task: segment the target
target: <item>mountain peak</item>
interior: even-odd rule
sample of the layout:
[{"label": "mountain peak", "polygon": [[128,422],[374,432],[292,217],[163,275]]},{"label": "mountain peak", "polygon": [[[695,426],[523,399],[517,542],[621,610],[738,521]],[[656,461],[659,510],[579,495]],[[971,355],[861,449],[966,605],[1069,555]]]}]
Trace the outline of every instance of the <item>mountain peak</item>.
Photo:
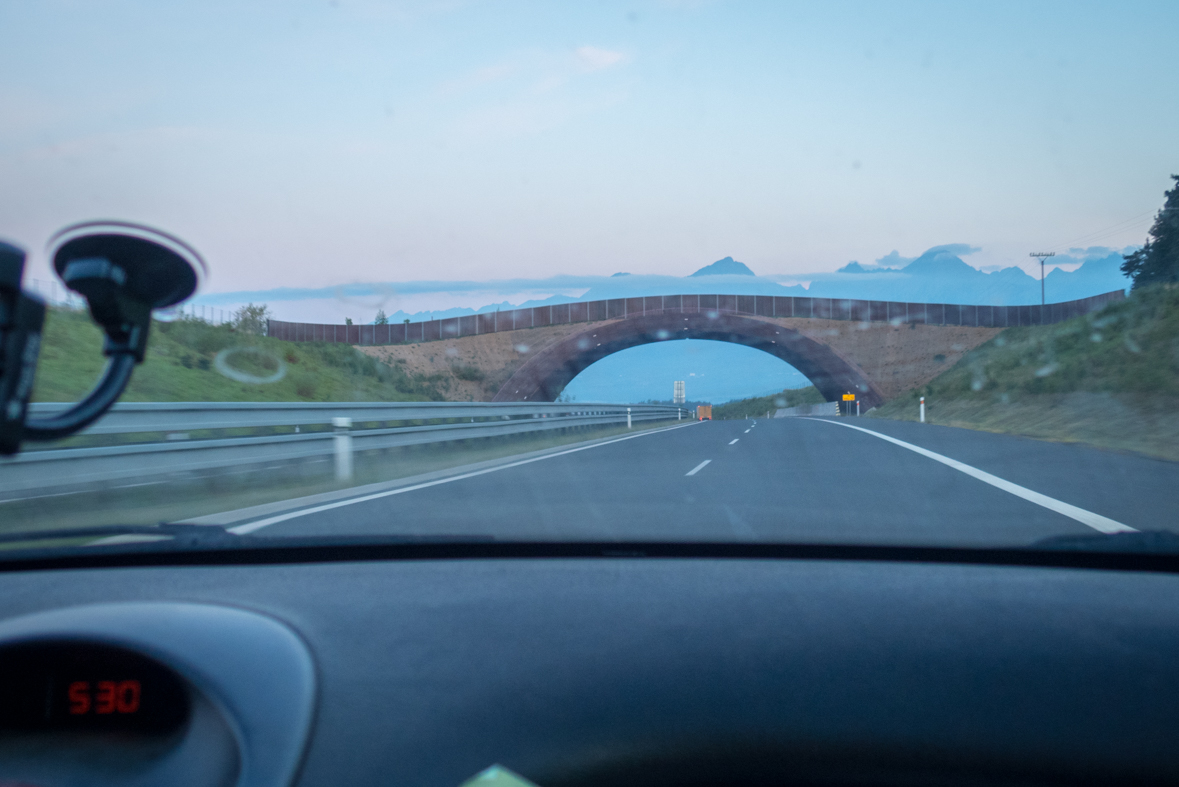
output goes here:
[{"label": "mountain peak", "polygon": [[698,270],[689,277],[695,277],[711,275],[741,275],[756,276],[744,263],[736,261],[730,256],[717,261]]},{"label": "mountain peak", "polygon": [[936,248],[926,252],[905,266],[902,271],[911,275],[915,274],[922,275],[932,274],[941,275],[976,275],[981,272],[966,263],[954,253]]}]

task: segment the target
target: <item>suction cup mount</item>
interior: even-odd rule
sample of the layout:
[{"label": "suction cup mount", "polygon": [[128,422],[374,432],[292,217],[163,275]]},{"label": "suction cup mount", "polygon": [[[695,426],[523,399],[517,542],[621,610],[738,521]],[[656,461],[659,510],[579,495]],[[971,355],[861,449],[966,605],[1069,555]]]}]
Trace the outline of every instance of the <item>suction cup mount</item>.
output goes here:
[{"label": "suction cup mount", "polygon": [[16,453],[22,439],[52,440],[77,432],[102,415],[121,396],[136,364],[144,360],[153,310],[171,307],[184,301],[196,291],[207,269],[196,250],[174,237],[142,225],[111,221],[76,224],[61,230],[49,240],[51,262],[66,287],[85,297],[92,317],[105,333],[103,352],[109,360],[100,382],[79,404],[50,419],[27,419],[27,401],[32,388],[45,305],[19,288],[25,253],[16,247],[0,243],[0,453]]}]

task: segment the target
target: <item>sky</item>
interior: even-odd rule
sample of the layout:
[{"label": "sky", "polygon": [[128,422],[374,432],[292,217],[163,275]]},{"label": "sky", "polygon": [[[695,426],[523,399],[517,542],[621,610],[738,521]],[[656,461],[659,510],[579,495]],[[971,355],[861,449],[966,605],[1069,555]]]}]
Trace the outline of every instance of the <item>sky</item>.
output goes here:
[{"label": "sky", "polygon": [[[658,0],[594,3],[340,0],[155,2],[147,0],[47,0],[0,4],[0,237],[30,250],[27,278],[49,280],[44,244],[53,232],[76,221],[111,218],[146,223],[177,235],[201,251],[208,265],[201,303],[233,303],[233,293],[385,282],[513,282],[613,275],[681,276],[729,255],[776,281],[808,284],[849,263],[912,257],[943,243],[971,248],[970,265],[989,271],[1015,265],[1039,274],[1028,252],[1139,245],[1179,163],[1179,102],[1167,100],[1179,76],[1172,35],[1179,26],[1179,2],[725,2]],[[285,319],[325,319],[346,311],[418,311],[578,294],[579,289],[405,287],[316,314],[287,301]]]},{"label": "sky", "polygon": [[810,3],[632,2],[569,3],[339,0],[316,2],[173,2],[48,0],[0,3],[0,236],[34,251],[30,275],[44,276],[43,243],[58,227],[89,218],[121,218],[159,226],[198,247],[210,265],[206,293],[425,279],[499,279],[632,273],[680,275],[729,254],[765,274],[796,276],[946,243],[977,245],[976,265],[1029,265],[1028,251],[1066,248],[1085,236],[1114,228],[1101,242],[1113,248],[1141,242],[1172,171],[1179,171],[1179,103],[1162,99],[1162,86],[1179,83],[1171,36],[1179,26],[1179,3]]}]

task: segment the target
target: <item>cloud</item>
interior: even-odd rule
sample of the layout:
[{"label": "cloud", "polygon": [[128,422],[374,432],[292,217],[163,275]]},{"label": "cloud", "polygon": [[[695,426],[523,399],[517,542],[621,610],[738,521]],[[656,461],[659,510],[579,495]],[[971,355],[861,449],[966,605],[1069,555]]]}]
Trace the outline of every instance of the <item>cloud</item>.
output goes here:
[{"label": "cloud", "polygon": [[891,268],[900,269],[922,256],[930,254],[943,253],[948,253],[960,256],[972,254],[981,251],[981,247],[960,243],[954,243],[935,246],[928,249],[920,255],[913,257],[901,256],[896,249],[884,256],[875,260],[875,265],[884,268]]},{"label": "cloud", "polygon": [[1119,250],[1110,247],[1100,246],[1091,246],[1083,248],[1077,247],[1070,248],[1067,253],[1070,256],[1082,259],[1104,258],[1113,255],[1127,255],[1132,253],[1140,248],[1140,246],[1127,246]]},{"label": "cloud", "polygon": [[904,257],[900,256],[898,250],[894,250],[888,254],[874,261],[877,266],[888,268],[900,268],[917,258]]},{"label": "cloud", "polygon": [[[576,118],[601,112],[627,99],[625,89],[589,76],[609,69],[626,61],[629,57],[624,53],[587,45],[574,49],[571,55],[569,49],[519,52],[503,63],[485,67],[439,87],[441,94],[448,95],[466,93],[470,103],[451,121],[450,128],[458,142],[479,143],[536,135],[567,124]],[[476,90],[495,84],[495,91]]]},{"label": "cloud", "polygon": [[956,243],[952,244],[946,244],[932,247],[926,250],[922,256],[926,254],[941,253],[948,253],[960,256],[976,253],[982,250],[981,247],[977,247],[961,243]]},{"label": "cloud", "polygon": [[587,45],[577,48],[575,54],[583,70],[588,72],[603,70],[623,62],[627,59],[624,53],[599,48]]}]

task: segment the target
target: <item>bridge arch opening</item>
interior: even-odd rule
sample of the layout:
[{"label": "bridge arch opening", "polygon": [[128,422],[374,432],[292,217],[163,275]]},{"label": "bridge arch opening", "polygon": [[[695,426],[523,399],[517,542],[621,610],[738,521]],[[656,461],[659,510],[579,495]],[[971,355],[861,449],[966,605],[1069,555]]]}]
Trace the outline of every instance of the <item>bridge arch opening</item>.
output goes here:
[{"label": "bridge arch opening", "polygon": [[771,394],[784,390],[809,387],[811,383],[801,372],[775,356],[744,345],[706,340],[675,340],[639,345],[607,356],[587,367],[570,382],[560,395],[561,401],[615,402],[672,401],[674,380],[684,380],[688,401],[718,403]]},{"label": "bridge arch opening", "polygon": [[731,342],[765,352],[784,361],[807,377],[827,400],[835,400],[847,392],[854,392],[868,408],[883,403],[884,397],[860,368],[837,353],[833,348],[799,332],[773,322],[717,311],[691,311],[665,310],[658,313],[599,323],[590,323],[583,329],[539,351],[515,371],[494,397],[493,401],[553,401],[578,374],[602,358],[639,345],[685,339]]}]

